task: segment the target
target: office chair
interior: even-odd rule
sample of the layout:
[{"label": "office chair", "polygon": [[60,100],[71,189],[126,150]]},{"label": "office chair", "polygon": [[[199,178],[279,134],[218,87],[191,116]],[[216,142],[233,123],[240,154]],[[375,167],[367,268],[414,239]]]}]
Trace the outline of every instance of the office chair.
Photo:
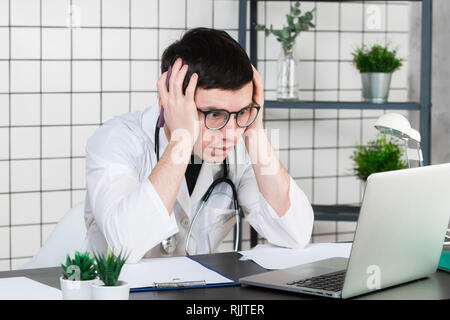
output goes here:
[{"label": "office chair", "polygon": [[86,233],[86,228],[84,218],[84,210],[85,202],[83,201],[77,204],[66,213],[60,220],[42,247],[32,259],[19,268],[20,269],[42,268],[60,266],[61,263],[65,263],[67,253],[69,253],[72,257],[76,250],[81,251],[83,247],[83,243]]}]

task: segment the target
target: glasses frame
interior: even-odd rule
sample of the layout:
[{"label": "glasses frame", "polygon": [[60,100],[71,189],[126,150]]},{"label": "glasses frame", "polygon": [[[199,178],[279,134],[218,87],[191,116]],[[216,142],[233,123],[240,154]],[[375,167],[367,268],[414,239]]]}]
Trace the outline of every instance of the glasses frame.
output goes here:
[{"label": "glasses frame", "polygon": [[[196,110],[204,114],[204,123],[206,128],[210,130],[219,130],[226,126],[229,121],[230,120],[232,115],[235,114],[235,120],[238,127],[242,128],[246,128],[252,124],[257,118],[258,115],[261,108],[260,104],[254,103],[257,105],[250,105],[239,110],[240,111],[232,112],[227,111],[229,110],[221,109],[216,109],[205,111],[198,108]],[[228,114],[228,118],[226,122],[221,126],[217,128],[209,128],[206,123],[206,118],[209,113],[214,112],[219,112],[217,111],[222,111],[227,113]],[[256,108],[257,112],[255,118],[248,124],[244,126],[239,125],[237,118],[238,113],[245,109],[249,109],[247,108]]]}]

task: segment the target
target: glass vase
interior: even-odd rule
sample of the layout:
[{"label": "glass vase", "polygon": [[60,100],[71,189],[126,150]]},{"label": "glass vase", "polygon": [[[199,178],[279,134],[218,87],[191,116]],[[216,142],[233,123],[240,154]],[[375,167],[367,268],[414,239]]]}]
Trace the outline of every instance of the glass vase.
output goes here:
[{"label": "glass vase", "polygon": [[284,101],[291,101],[298,100],[298,64],[297,60],[294,55],[293,51],[286,51],[282,49],[278,58],[277,89],[277,99]]}]

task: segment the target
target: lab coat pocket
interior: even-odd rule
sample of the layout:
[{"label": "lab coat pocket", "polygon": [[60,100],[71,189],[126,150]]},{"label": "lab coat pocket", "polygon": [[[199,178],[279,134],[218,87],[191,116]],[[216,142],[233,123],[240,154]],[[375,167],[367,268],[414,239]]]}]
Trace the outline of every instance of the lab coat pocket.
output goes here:
[{"label": "lab coat pocket", "polygon": [[209,207],[204,209],[207,210],[208,222],[208,236],[210,248],[210,252],[215,252],[220,244],[225,238],[232,229],[236,221],[235,213],[233,209],[222,209],[211,207]]}]

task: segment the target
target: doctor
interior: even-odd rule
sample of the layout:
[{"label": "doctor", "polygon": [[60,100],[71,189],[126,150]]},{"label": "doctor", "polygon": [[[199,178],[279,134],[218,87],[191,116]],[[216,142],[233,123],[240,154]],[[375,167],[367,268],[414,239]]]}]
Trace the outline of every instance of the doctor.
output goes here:
[{"label": "doctor", "polygon": [[[231,186],[225,183],[217,184],[207,203],[192,225],[193,217],[203,196],[213,181],[223,176],[225,165],[228,178],[233,182],[245,218],[256,231],[270,243],[284,247],[301,248],[309,243],[313,225],[313,211],[307,198],[280,163],[263,129],[264,90],[261,76],[251,64],[245,51],[226,32],[207,28],[195,28],[186,32],[181,39],[169,46],[163,54],[161,64],[162,74],[157,83],[159,97],[157,106],[115,117],[96,130],[86,144],[86,177],[87,189],[85,211],[87,230],[85,249],[92,251],[111,249],[116,253],[126,249],[130,254],[128,263],[138,262],[141,258],[185,254],[186,237],[192,223],[188,249],[189,255],[214,252],[236,223]],[[154,130],[163,107],[165,123],[160,132]],[[169,65],[172,69],[167,90],[166,83]]]}]

